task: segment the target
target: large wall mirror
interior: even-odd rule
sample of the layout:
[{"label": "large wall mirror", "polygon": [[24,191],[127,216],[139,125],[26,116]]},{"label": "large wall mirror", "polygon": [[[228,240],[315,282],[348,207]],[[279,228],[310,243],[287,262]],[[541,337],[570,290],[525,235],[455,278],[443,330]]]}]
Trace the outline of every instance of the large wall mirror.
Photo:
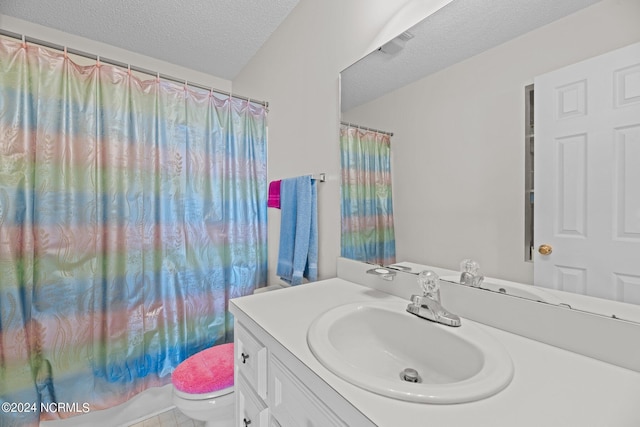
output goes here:
[{"label": "large wall mirror", "polygon": [[[341,72],[341,121],[393,132],[391,145],[395,226],[397,259],[458,270],[461,259],[471,258],[479,262],[485,276],[527,284],[545,286],[586,295],[584,308],[607,306],[604,314],[640,321],[640,286],[640,273],[628,272],[622,275],[624,295],[607,289],[591,292],[579,286],[580,277],[569,268],[562,287],[539,282],[534,276],[534,266],[546,262],[537,251],[540,242],[531,242],[535,252],[532,260],[527,260],[526,202],[531,198],[527,191],[527,151],[534,148],[526,143],[530,107],[540,116],[545,115],[529,104],[526,92],[538,77],[577,63],[640,43],[640,3],[636,0],[455,0],[422,22]],[[626,131],[621,140],[626,151],[616,151],[616,158],[627,164],[625,194],[640,193],[640,181],[631,163],[640,161],[640,119],[625,126]],[[580,196],[578,177],[587,172],[574,161],[574,169],[568,168],[563,178],[566,199],[575,205],[591,203]],[[640,267],[640,246],[629,245],[629,251],[614,254],[606,247],[580,262],[590,266],[615,256]],[[630,103],[640,103],[640,57],[636,57],[637,67],[629,66],[618,80],[627,84]],[[640,204],[637,200],[626,205],[627,241],[640,240]],[[569,104],[581,102],[580,90],[567,85],[565,101]],[[580,144],[569,141],[563,155],[580,154]],[[541,161],[534,170],[540,175],[543,165]],[[538,218],[547,213],[545,208],[535,213]],[[557,172],[558,164],[547,167]]]}]

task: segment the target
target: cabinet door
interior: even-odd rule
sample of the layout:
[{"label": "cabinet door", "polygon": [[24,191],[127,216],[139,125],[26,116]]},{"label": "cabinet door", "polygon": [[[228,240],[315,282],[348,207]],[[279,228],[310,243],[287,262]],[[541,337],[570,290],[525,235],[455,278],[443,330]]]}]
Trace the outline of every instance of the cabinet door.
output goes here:
[{"label": "cabinet door", "polygon": [[269,360],[269,389],[268,393],[269,399],[269,406],[273,417],[277,419],[281,427],[325,427],[336,426],[347,427],[347,424],[343,422],[322,402],[292,373],[284,365],[278,358],[271,354]]},{"label": "cabinet door", "polygon": [[236,425],[239,427],[269,427],[269,410],[261,399],[255,393],[243,375],[237,375],[237,381],[235,390],[236,396]]},{"label": "cabinet door", "polygon": [[244,376],[252,386],[260,398],[266,399],[267,391],[267,350],[264,345],[236,321],[235,328],[235,361],[236,371]]}]

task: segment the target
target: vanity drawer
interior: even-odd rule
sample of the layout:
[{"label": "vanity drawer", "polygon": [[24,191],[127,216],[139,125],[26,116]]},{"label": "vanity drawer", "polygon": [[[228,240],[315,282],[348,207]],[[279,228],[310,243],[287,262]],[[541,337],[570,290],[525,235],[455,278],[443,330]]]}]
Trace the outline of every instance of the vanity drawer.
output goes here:
[{"label": "vanity drawer", "polygon": [[259,341],[249,332],[238,323],[236,323],[235,332],[236,337],[235,348],[235,364],[237,372],[242,374],[253,388],[260,398],[266,399],[267,395],[267,350],[263,344]]},{"label": "vanity drawer", "polygon": [[269,406],[272,417],[276,419],[281,427],[327,427],[332,426],[349,427],[341,420],[298,379],[278,358],[271,354],[269,361]]},{"label": "vanity drawer", "polygon": [[236,426],[241,427],[269,427],[269,409],[261,399],[256,395],[251,386],[241,373],[237,377],[236,394]]}]

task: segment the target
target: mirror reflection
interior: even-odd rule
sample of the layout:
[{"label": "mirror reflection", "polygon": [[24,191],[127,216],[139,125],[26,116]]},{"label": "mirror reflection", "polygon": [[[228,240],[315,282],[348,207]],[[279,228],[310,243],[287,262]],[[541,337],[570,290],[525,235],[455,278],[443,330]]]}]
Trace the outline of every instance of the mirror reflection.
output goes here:
[{"label": "mirror reflection", "polygon": [[[603,211],[593,195],[585,196],[583,178],[608,156],[627,166],[625,173],[597,172],[615,176],[609,188],[601,189],[600,197],[610,201],[640,193],[640,178],[630,165],[640,161],[636,104],[640,104],[640,96],[631,89],[640,78],[640,56],[631,52],[631,62],[614,75],[630,89],[621,98],[629,117],[612,126],[619,130],[613,152],[587,163],[580,139],[561,139],[568,135],[588,135],[587,131],[572,128],[563,135],[548,134],[544,139],[561,140],[560,156],[546,165],[542,159],[538,121],[548,120],[557,99],[566,100],[565,113],[579,112],[580,88],[565,84],[566,92],[540,98],[535,83],[556,71],[640,42],[640,29],[637,24],[640,6],[635,0],[571,1],[490,1],[456,0],[342,72],[342,121],[393,132],[391,144],[393,202],[397,259],[459,271],[459,261],[469,257],[479,262],[483,276],[524,284],[532,284],[571,293],[570,301],[582,308],[595,311],[604,304],[607,316],[628,309],[634,317],[640,302],[640,246],[630,244],[640,242],[640,201],[631,199],[620,205],[625,227],[620,238],[626,246],[614,253],[607,246],[590,252],[580,248],[566,250],[572,257],[553,267],[551,277],[541,277],[540,268],[566,251],[537,233],[550,225],[552,234],[566,234],[570,242],[586,240],[585,235],[611,234],[611,230],[598,231],[591,221]],[[623,260],[625,270],[613,276],[596,276],[595,284],[584,285],[592,266],[612,265],[612,260]],[[551,198],[556,207],[544,205],[540,188],[530,186],[544,176],[557,185]],[[526,211],[533,201],[532,228]],[[580,217],[581,207],[589,207],[588,217]],[[535,120],[535,134],[529,131],[531,117]],[[597,300],[593,297],[626,302],[622,304]],[[534,163],[534,168],[528,172],[526,162]],[[571,84],[585,79],[569,78]],[[544,256],[545,244],[552,250]],[[528,98],[532,84],[534,96]],[[566,210],[558,214],[558,205]]]}]

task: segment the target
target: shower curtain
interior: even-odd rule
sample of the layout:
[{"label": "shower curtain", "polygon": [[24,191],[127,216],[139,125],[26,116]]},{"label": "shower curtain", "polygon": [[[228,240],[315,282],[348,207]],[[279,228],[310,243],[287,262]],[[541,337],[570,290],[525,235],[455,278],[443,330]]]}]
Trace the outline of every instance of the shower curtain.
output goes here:
[{"label": "shower curtain", "polygon": [[365,130],[342,124],[340,132],[340,144],[342,175],[341,186],[341,210],[342,216],[341,255],[344,257],[374,264],[385,265],[395,263],[395,242],[391,182],[391,164],[390,135],[369,130]]},{"label": "shower curtain", "polygon": [[172,370],[185,358],[207,347],[232,341],[233,321],[227,310],[229,298],[245,295],[266,283],[267,260],[266,227],[266,110],[262,105],[159,79],[140,80],[130,70],[101,63],[80,67],[64,53],[10,40],[0,40],[0,404],[0,425],[37,425],[39,419],[62,418],[119,404],[149,387],[168,384]]}]

